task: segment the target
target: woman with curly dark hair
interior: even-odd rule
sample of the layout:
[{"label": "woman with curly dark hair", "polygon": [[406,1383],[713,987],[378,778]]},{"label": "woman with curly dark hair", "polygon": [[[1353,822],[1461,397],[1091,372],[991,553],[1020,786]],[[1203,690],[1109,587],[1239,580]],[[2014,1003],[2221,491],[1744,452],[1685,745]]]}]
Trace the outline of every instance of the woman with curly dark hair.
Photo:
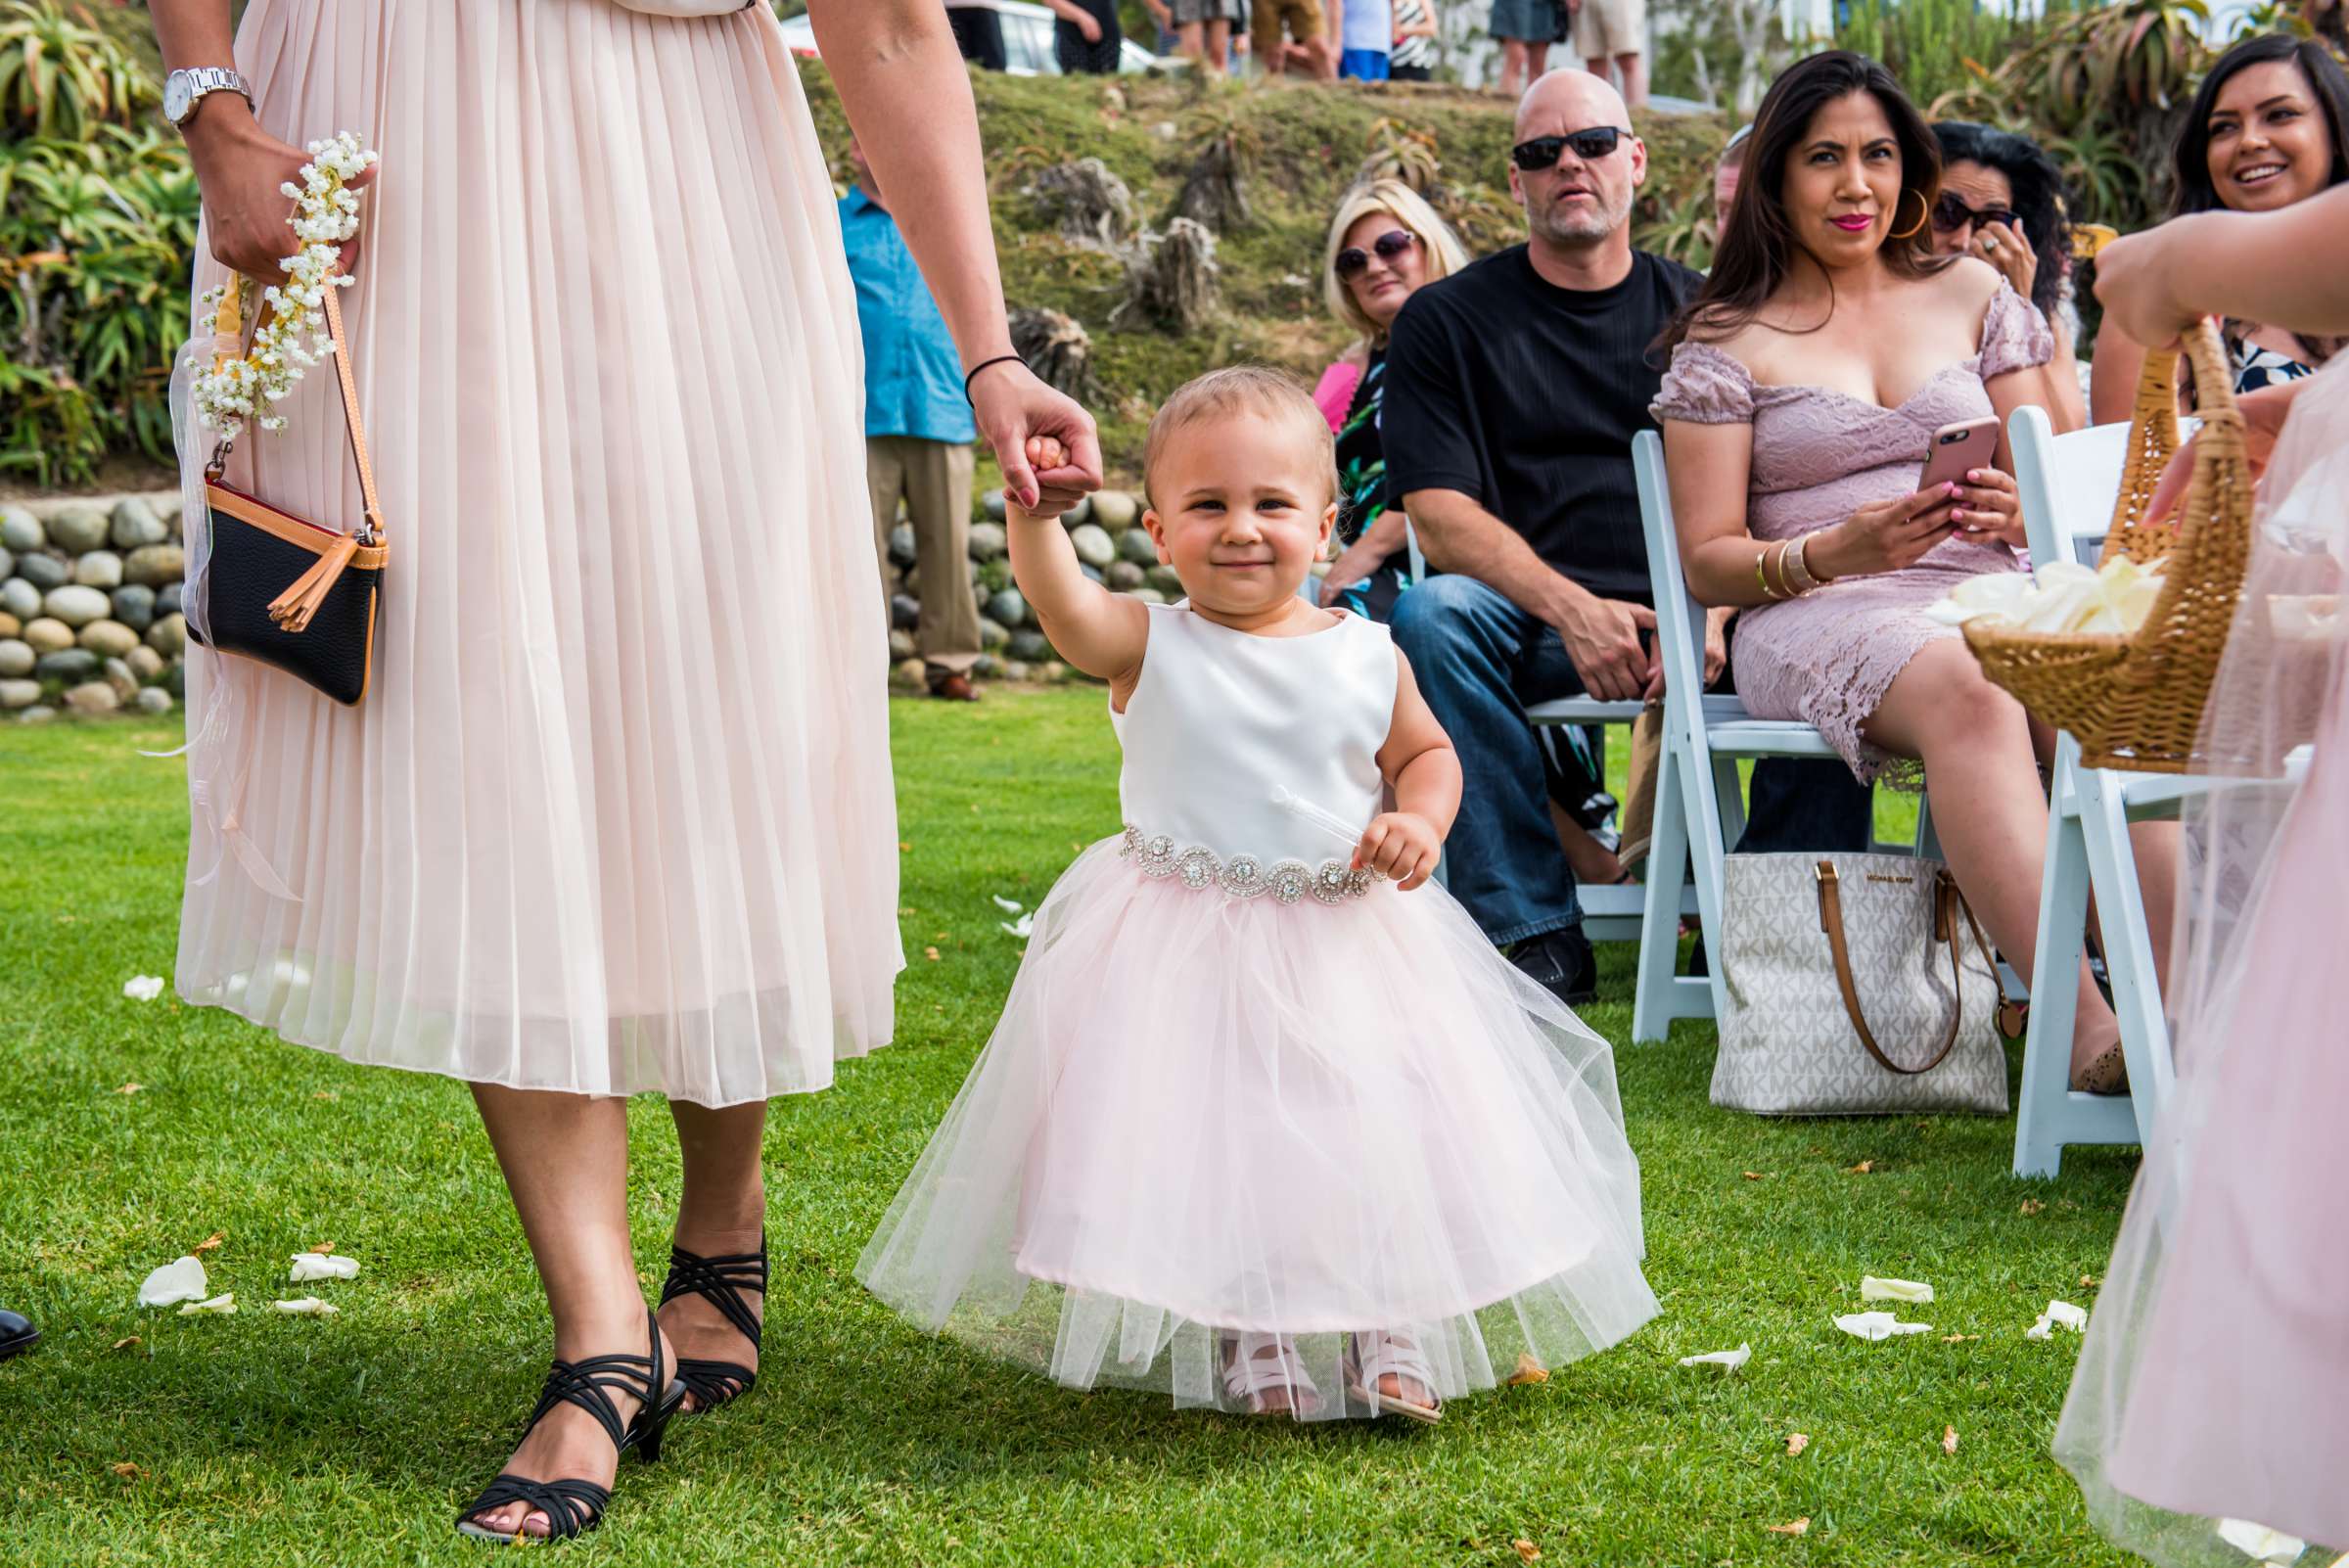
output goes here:
[{"label": "woman with curly dark hair", "polygon": [[2076,354],[2076,319],[2070,310],[2070,226],[2060,169],[2029,137],[1971,122],[1951,120],[1932,126],[1942,157],[1941,186],[1929,227],[1935,252],[1947,254],[1977,254],[1998,269],[2020,297],[2030,300],[2048,319],[2055,338],[2048,378],[2050,418],[2058,432],[2080,428],[2087,419],[2086,395]]}]

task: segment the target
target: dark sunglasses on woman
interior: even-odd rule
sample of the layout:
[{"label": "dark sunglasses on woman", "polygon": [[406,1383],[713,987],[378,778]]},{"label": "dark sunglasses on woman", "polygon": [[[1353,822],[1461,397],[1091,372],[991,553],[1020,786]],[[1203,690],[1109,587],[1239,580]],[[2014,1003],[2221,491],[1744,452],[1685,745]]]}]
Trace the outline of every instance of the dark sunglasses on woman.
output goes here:
[{"label": "dark sunglasses on woman", "polygon": [[2007,208],[1993,207],[1976,209],[1969,207],[1959,198],[1950,192],[1942,192],[1932,208],[1932,222],[1936,231],[1947,234],[1970,225],[1978,229],[1993,222],[2019,229],[2019,221],[2014,212]]},{"label": "dark sunglasses on woman", "polygon": [[1571,147],[1579,160],[1589,162],[1611,155],[1629,132],[1616,126],[1598,126],[1564,135],[1543,136],[1516,145],[1510,150],[1511,161],[1519,169],[1530,172],[1551,168],[1556,164],[1564,149]]},{"label": "dark sunglasses on woman", "polygon": [[[1417,242],[1416,236],[1407,230],[1394,229],[1379,235],[1370,248],[1381,261],[1391,262],[1413,248]],[[1349,247],[1337,253],[1333,264],[1336,276],[1341,279],[1350,278],[1363,270],[1369,263],[1369,254],[1358,247]]]}]

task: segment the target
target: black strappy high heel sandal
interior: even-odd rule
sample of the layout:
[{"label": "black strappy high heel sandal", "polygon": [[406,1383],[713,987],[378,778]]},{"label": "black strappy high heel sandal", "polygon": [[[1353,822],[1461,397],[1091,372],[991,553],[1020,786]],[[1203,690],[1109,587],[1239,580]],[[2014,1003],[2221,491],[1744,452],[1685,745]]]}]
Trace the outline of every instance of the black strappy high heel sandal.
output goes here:
[{"label": "black strappy high heel sandal", "polygon": [[[586,1410],[600,1422],[622,1457],[633,1448],[647,1464],[659,1459],[666,1428],[687,1394],[682,1377],[665,1379],[661,1335],[656,1317],[647,1312],[652,1346],[650,1356],[602,1355],[577,1361],[554,1361],[525,1434],[559,1406],[567,1403]],[[520,1531],[499,1533],[476,1522],[479,1515],[516,1500],[547,1517],[550,1541],[577,1536],[600,1525],[611,1496],[610,1489],[575,1477],[539,1481],[508,1472],[500,1474],[456,1519],[457,1531],[470,1537],[509,1544],[526,1539]],[[612,1397],[613,1390],[638,1399],[641,1405],[632,1421],[623,1425]]]},{"label": "black strappy high heel sandal", "polygon": [[[661,1297],[662,1307],[680,1297],[697,1296],[709,1300],[757,1352],[761,1345],[761,1322],[743,1295],[745,1287],[759,1291],[763,1305],[768,1276],[766,1243],[763,1233],[759,1253],[703,1257],[672,1245],[670,1267]],[[689,1414],[703,1413],[748,1394],[756,1383],[756,1369],[732,1361],[680,1357],[677,1361],[678,1379],[696,1402]]]}]

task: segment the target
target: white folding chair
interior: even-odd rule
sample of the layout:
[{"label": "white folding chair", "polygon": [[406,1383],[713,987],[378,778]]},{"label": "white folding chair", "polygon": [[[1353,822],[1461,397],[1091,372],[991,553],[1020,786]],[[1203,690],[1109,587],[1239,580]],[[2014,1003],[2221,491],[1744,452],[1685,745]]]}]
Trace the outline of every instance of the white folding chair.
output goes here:
[{"label": "white folding chair", "polygon": [[[2054,1176],[2065,1145],[2145,1143],[2174,1084],[2174,1067],[2151,948],[2149,920],[2171,920],[2172,910],[2145,908],[2128,834],[2132,822],[2177,817],[2183,802],[2208,789],[2207,778],[2083,767],[2078,743],[2066,732],[2057,737],[2051,784],[2050,823],[2012,1170],[2017,1176]],[[2129,425],[2113,423],[2056,437],[2044,410],[2025,406],[2009,420],[2009,443],[2033,563],[2081,561],[2092,553],[2108,525],[2125,462]],[[2080,964],[2092,889],[2099,918],[2106,974],[2120,1025],[2131,1091],[2128,1096],[2096,1096],[2068,1088]]]},{"label": "white folding chair", "polygon": [[[1643,431],[1634,438],[1633,454],[1666,678],[1664,750],[1649,862],[1633,1036],[1635,1042],[1661,1041],[1676,1017],[1721,1017],[1728,1005],[1723,968],[1716,954],[1705,979],[1676,975],[1681,898],[1693,865],[1694,894],[1707,932],[1723,929],[1724,859],[1743,827],[1738,762],[1767,757],[1835,760],[1838,755],[1816,727],[1804,722],[1753,718],[1735,697],[1702,693],[1703,612],[1687,591],[1680,557],[1659,434]],[[1932,853],[1930,813],[1920,797],[1916,845],[1876,847]]]}]

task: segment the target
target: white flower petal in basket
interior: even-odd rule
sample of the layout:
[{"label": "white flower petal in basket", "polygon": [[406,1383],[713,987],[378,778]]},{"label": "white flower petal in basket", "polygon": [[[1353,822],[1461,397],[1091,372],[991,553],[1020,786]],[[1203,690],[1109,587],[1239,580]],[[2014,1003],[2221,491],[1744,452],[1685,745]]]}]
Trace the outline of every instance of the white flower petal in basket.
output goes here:
[{"label": "white flower petal in basket", "polygon": [[314,1296],[290,1300],[279,1300],[272,1303],[273,1310],[289,1314],[322,1316],[337,1314],[340,1309]]},{"label": "white flower petal in basket", "polygon": [[237,1312],[233,1293],[224,1293],[199,1302],[190,1302],[179,1307],[179,1314],[184,1315],[203,1314],[233,1314]]},{"label": "white flower petal in basket", "polygon": [[1750,1344],[1741,1342],[1734,1350],[1701,1354],[1680,1358],[1678,1363],[1682,1366],[1717,1365],[1726,1373],[1736,1370],[1748,1361],[1752,1354]]},{"label": "white flower petal in basket", "polygon": [[2032,585],[2029,577],[2019,573],[1983,573],[1959,581],[1948,597],[1927,609],[1929,618],[1948,624],[1959,624],[1980,615],[2010,619],[2020,614],[2022,604]]},{"label": "white flower petal in basket", "polygon": [[1889,1310],[1837,1315],[1833,1320],[1837,1327],[1848,1333],[1872,1343],[1898,1336],[1930,1332],[1931,1324],[1901,1322]]},{"label": "white flower petal in basket", "polygon": [[2283,1565],[2295,1562],[2305,1551],[2306,1544],[2303,1540],[2250,1521],[2228,1518],[2220,1520],[2216,1530],[2221,1539],[2257,1563]]},{"label": "white flower petal in basket", "polygon": [[203,1299],[208,1293],[208,1281],[202,1261],[193,1255],[187,1255],[153,1270],[144,1280],[138,1292],[138,1305],[142,1307],[160,1307]]},{"label": "white flower petal in basket", "polygon": [[293,1256],[289,1282],[299,1283],[323,1279],[350,1278],[355,1276],[360,1268],[356,1260],[343,1256],[304,1252]]},{"label": "white flower petal in basket", "polygon": [[1861,1294],[1864,1301],[1897,1301],[1911,1303],[1931,1303],[1935,1299],[1933,1287],[1927,1283],[1864,1275],[1861,1286]]},{"label": "white flower petal in basket", "polygon": [[127,998],[143,1002],[153,1001],[161,994],[165,983],[161,977],[141,975],[133,978],[123,986],[123,995]]}]

